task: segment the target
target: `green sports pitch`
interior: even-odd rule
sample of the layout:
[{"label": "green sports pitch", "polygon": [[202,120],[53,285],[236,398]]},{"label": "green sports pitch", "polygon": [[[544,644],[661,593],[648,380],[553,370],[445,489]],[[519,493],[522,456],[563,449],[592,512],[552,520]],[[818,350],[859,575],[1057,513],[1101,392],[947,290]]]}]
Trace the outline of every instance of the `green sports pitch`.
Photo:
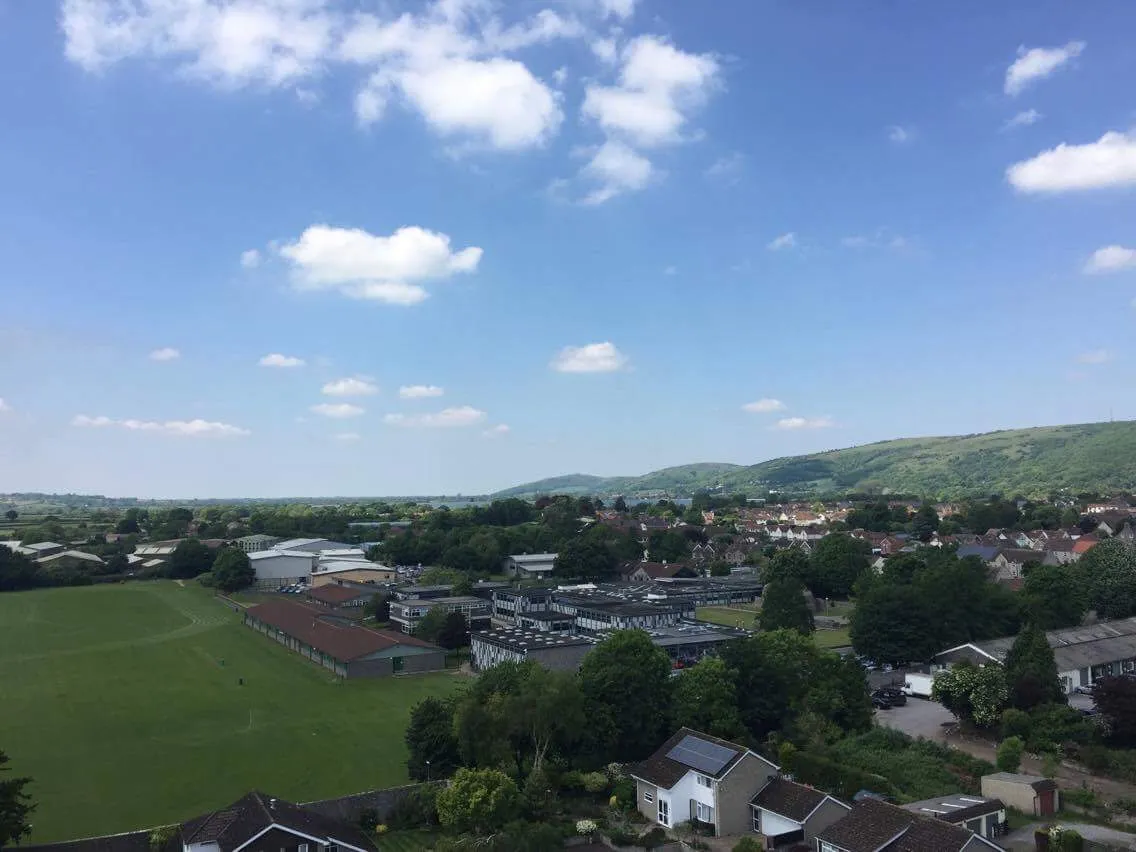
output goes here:
[{"label": "green sports pitch", "polygon": [[404,732],[411,706],[426,696],[448,694],[460,686],[458,676],[448,673],[345,682],[241,624],[240,614],[196,585],[165,581],[0,594],[0,749],[8,754],[13,773],[33,777],[33,843],[118,832],[173,823],[224,805],[255,788],[299,802],[405,783]]}]

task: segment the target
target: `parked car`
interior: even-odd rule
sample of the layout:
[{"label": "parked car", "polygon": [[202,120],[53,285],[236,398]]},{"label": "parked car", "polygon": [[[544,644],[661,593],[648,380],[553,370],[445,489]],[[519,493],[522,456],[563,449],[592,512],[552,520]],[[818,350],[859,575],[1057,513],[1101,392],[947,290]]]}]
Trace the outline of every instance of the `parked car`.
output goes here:
[{"label": "parked car", "polygon": [[1074,692],[1078,694],[1087,695],[1093,695],[1093,685],[1088,685],[1075,687]]},{"label": "parked car", "polygon": [[873,697],[879,696],[887,700],[893,706],[905,706],[907,702],[907,697],[901,689],[894,687],[882,687],[874,691]]},{"label": "parked car", "polygon": [[885,696],[877,693],[873,693],[871,699],[873,707],[882,710],[891,709],[893,706],[892,702]]}]

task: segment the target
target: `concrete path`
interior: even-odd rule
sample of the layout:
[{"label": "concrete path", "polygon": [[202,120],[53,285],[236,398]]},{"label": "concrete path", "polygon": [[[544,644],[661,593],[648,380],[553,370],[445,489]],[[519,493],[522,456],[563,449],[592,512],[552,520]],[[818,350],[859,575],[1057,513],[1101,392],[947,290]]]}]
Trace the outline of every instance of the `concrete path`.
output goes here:
[{"label": "concrete path", "polygon": [[[1082,824],[1061,822],[1062,826],[1075,830],[1081,834],[1084,839],[1103,844],[1110,848],[1122,850],[1136,850],[1136,835],[1092,824]],[[1041,823],[1032,823],[997,840],[1003,847],[1011,852],[1033,852],[1036,848],[1034,837],[1034,830],[1045,826]]]}]

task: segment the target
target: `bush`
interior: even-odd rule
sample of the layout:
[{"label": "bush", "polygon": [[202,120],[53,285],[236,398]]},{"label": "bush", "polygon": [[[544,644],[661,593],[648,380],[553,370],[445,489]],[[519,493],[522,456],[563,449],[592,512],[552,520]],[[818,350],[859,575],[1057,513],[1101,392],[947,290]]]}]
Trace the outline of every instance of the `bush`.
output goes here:
[{"label": "bush", "polygon": [[647,832],[638,839],[637,844],[645,849],[655,849],[668,843],[669,839],[664,829],[660,827],[655,827]]},{"label": "bush", "polygon": [[1096,808],[1101,804],[1096,792],[1087,788],[1078,788],[1074,787],[1067,790],[1061,790],[1061,798],[1064,803],[1087,809]]},{"label": "bush", "polygon": [[1031,716],[1026,712],[1015,708],[1009,708],[1002,713],[1001,722],[1001,736],[1004,738],[1017,737],[1025,741],[1029,740],[1032,724]]},{"label": "bush", "polygon": [[429,827],[438,825],[437,802],[438,785],[421,785],[410,792],[396,804],[387,821],[391,828],[401,830]]},{"label": "bush", "polygon": [[634,809],[636,805],[637,790],[635,782],[629,779],[623,779],[614,784],[612,792],[613,796],[618,802],[620,807],[627,809]]},{"label": "bush", "polygon": [[1011,736],[1002,741],[997,749],[996,758],[997,767],[1000,771],[1012,773],[1017,772],[1020,767],[1024,746],[1023,740],[1016,736]]},{"label": "bush", "polygon": [[1050,704],[1037,707],[1031,715],[1031,730],[1026,742],[1028,749],[1033,752],[1054,750],[1068,743],[1075,743],[1085,745],[1094,742],[1097,737],[1097,727],[1093,722],[1068,706],[1060,704]]},{"label": "bush", "polygon": [[732,848],[732,852],[762,852],[763,848],[763,844],[755,838],[746,836],[740,839]]},{"label": "bush", "polygon": [[605,792],[610,784],[607,775],[601,772],[591,772],[582,775],[581,780],[583,789],[590,794],[599,794]]}]

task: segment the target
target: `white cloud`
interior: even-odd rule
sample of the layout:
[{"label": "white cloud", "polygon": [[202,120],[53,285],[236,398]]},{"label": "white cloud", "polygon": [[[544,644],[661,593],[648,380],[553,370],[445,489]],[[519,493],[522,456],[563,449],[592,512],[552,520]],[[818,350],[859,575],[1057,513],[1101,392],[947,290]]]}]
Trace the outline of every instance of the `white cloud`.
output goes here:
[{"label": "white cloud", "polygon": [[506,435],[511,431],[509,425],[501,423],[503,424],[497,424],[485,430],[482,434],[486,437],[498,437]]},{"label": "white cloud", "polygon": [[305,230],[297,241],[280,247],[280,254],[293,265],[295,286],[303,290],[335,290],[351,298],[375,300],[398,305],[413,305],[427,298],[427,292],[420,282],[449,278],[455,274],[476,271],[483,251],[475,246],[451,252],[449,236],[414,226],[400,228],[389,236],[377,236],[360,229],[338,228],[326,225],[314,225]]},{"label": "white cloud", "polygon": [[552,75],[553,81],[557,86],[562,86],[567,82],[569,75],[567,67],[561,66],[554,71]]},{"label": "white cloud", "polygon": [[772,398],[763,398],[756,401],[742,405],[742,410],[750,413],[769,413],[783,410],[787,407],[782,401]]},{"label": "white cloud", "polygon": [[321,390],[324,395],[337,396],[367,396],[377,394],[380,390],[371,380],[361,377],[348,377],[326,383]]},{"label": "white cloud", "polygon": [[306,362],[302,359],[297,357],[284,355],[279,353],[271,353],[260,358],[258,364],[263,367],[282,368],[296,368],[305,366]]},{"label": "white cloud", "polygon": [[331,46],[334,21],[324,0],[230,0],[175,2],[168,0],[63,0],[61,18],[67,59],[94,73],[125,59],[173,59],[185,74],[233,88],[253,84],[272,86],[289,85],[320,72]]},{"label": "white cloud", "polygon": [[486,419],[487,413],[471,406],[465,406],[446,408],[439,412],[419,415],[388,414],[383,418],[387,424],[396,426],[422,428],[440,428],[463,427],[479,424]]},{"label": "white cloud", "polygon": [[898,125],[893,125],[888,128],[888,140],[894,144],[901,145],[906,143],[911,140],[913,135],[911,130]]},{"label": "white cloud", "polygon": [[362,415],[366,411],[361,407],[347,403],[322,403],[311,406],[309,410],[316,414],[335,419],[342,419],[354,417]]},{"label": "white cloud", "polygon": [[1090,274],[1107,273],[1136,268],[1136,249],[1128,248],[1117,245],[1111,245],[1096,250],[1086,263],[1083,272]]},{"label": "white cloud", "polygon": [[1007,181],[1020,192],[1061,192],[1115,187],[1136,184],[1136,133],[1107,132],[1096,142],[1079,145],[1061,144],[1030,159],[1010,166],[1006,171]]},{"label": "white cloud", "polygon": [[594,55],[602,62],[609,65],[614,64],[618,58],[618,44],[616,40],[612,38],[599,38],[594,40],[590,43],[590,47]]},{"label": "white cloud", "polygon": [[343,433],[338,433],[333,436],[334,440],[342,442],[354,442],[359,440],[361,436],[357,433],[353,432],[341,432]]},{"label": "white cloud", "polygon": [[577,347],[567,345],[551,362],[551,368],[559,372],[574,373],[597,373],[618,371],[626,366],[627,359],[612,342],[600,342]]},{"label": "white cloud", "polygon": [[706,169],[705,174],[706,178],[725,180],[735,183],[745,166],[745,157],[739,151],[719,157]]},{"label": "white cloud", "polygon": [[1034,82],[1050,76],[1082,53],[1086,45],[1080,41],[1072,41],[1061,47],[1028,49],[1023,46],[1019,47],[1017,58],[1007,69],[1004,86],[1005,93],[1012,96],[1019,94],[1023,89]]},{"label": "white cloud", "polygon": [[1044,116],[1037,110],[1032,108],[1027,110],[1019,112],[1007,121],[1003,126],[1003,130],[1010,130],[1019,127],[1033,125]]},{"label": "white cloud", "polygon": [[180,357],[180,352],[176,348],[168,347],[164,347],[149,352],[148,359],[155,361],[166,361],[175,360]]},{"label": "white cloud", "polygon": [[151,432],[186,437],[236,437],[250,434],[249,430],[226,423],[196,419],[185,421],[148,421],[133,419],[114,419],[104,416],[76,415],[71,424],[78,427],[97,428],[115,427],[130,431]]},{"label": "white cloud", "polygon": [[767,249],[771,251],[778,251],[792,248],[796,246],[796,238],[794,232],[787,232],[776,237],[767,244]]},{"label": "white cloud", "polygon": [[440,387],[431,385],[414,385],[410,386],[403,386],[399,388],[398,394],[401,399],[408,399],[433,398],[442,396],[444,393],[444,389]]},{"label": "white cloud", "polygon": [[581,171],[582,176],[599,185],[582,199],[582,203],[589,205],[601,204],[624,192],[642,189],[651,181],[654,171],[650,161],[623,143],[615,140],[609,140],[597,149],[589,162]]},{"label": "white cloud", "polygon": [[240,261],[241,266],[246,269],[250,269],[258,267],[261,262],[261,255],[258,249],[250,249],[245,251],[241,254]]},{"label": "white cloud", "polygon": [[826,416],[812,418],[798,417],[783,418],[777,421],[773,428],[779,430],[789,431],[819,429],[832,427],[834,423],[830,417]]},{"label": "white cloud", "polygon": [[1111,353],[1103,349],[1098,349],[1079,354],[1076,359],[1077,363],[1088,365],[1098,365],[1106,363],[1113,359]]},{"label": "white cloud", "polygon": [[680,141],[688,111],[702,104],[717,81],[720,71],[718,61],[711,55],[685,53],[658,36],[644,35],[636,38],[624,47],[621,56],[623,63],[618,86],[588,86],[581,112],[594,120],[609,134],[625,138],[640,146],[655,146]]},{"label": "white cloud", "polygon": [[633,14],[637,0],[599,0],[599,5],[602,12],[606,17],[614,17],[624,20],[630,18]]},{"label": "white cloud", "polygon": [[12,410],[11,406],[2,398],[0,398],[0,412],[8,412]]}]

